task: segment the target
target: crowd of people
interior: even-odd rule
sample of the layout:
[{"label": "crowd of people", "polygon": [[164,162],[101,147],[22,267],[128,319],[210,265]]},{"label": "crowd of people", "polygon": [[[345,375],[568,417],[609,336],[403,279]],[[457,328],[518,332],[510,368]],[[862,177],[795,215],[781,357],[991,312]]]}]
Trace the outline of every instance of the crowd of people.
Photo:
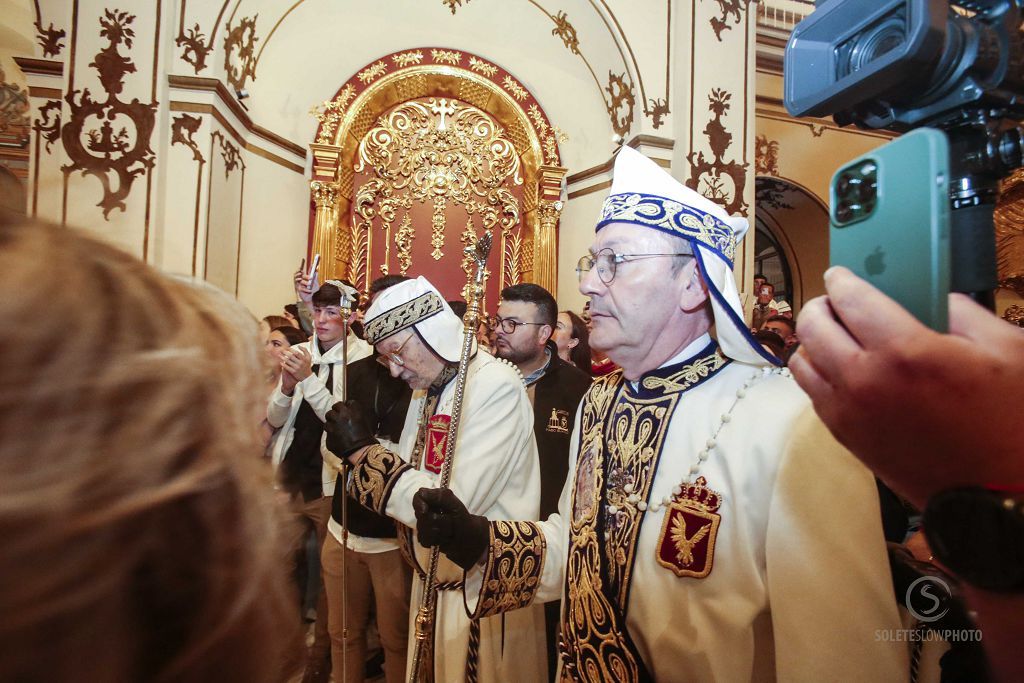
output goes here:
[{"label": "crowd of people", "polygon": [[[620,150],[592,245],[576,267],[585,310],[567,311],[539,284],[522,283],[503,288],[492,316],[478,320],[422,276],[384,275],[363,291],[300,266],[293,277],[297,301],[258,323],[234,301],[204,284],[168,276],[80,234],[4,216],[0,224],[0,274],[6,295],[0,313],[12,323],[0,383],[0,523],[6,548],[0,563],[0,679],[16,681],[320,681],[407,680],[413,666],[436,681],[974,681],[1019,679],[1024,563],[1024,456],[1015,420],[1024,391],[1024,334],[959,296],[951,296],[950,335],[934,334],[848,270],[826,272],[827,296],[804,305],[800,326],[762,277],[752,315],[744,313],[731,262],[748,226],[629,147]],[[951,585],[936,618],[911,598],[922,576]],[[426,591],[436,591],[436,610],[423,622],[417,610]],[[433,549],[440,549],[434,584],[426,585]],[[984,642],[949,635],[981,627]],[[940,647],[921,648],[924,633],[935,633]]]}]

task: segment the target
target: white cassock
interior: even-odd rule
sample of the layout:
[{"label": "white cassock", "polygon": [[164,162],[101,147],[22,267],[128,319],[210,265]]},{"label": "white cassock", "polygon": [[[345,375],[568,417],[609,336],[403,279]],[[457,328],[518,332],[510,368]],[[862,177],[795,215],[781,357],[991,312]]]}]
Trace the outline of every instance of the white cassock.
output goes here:
[{"label": "white cassock", "polygon": [[[569,680],[689,682],[842,681],[888,682],[908,680],[909,661],[903,644],[883,642],[878,631],[900,628],[872,475],[828,433],[789,374],[708,356],[714,349],[706,335],[660,369],[641,378],[640,390],[627,395],[619,372],[596,381],[577,414],[572,447],[573,465],[556,514],[540,524],[492,524],[491,562],[466,574],[467,604],[482,615],[563,597],[561,674]],[[611,428],[597,417],[614,414]]]},{"label": "white cassock", "polygon": [[[533,432],[533,412],[521,379],[514,368],[481,351],[471,363],[468,373],[450,487],[471,512],[492,519],[538,519],[540,494],[539,463]],[[415,516],[412,505],[412,497],[421,487],[437,488],[444,443],[438,435],[447,429],[446,422],[427,430],[424,455],[414,469],[408,464],[418,461],[414,453],[427,392],[416,392],[410,405],[399,448],[400,461],[383,449],[370,449],[366,459],[353,471],[356,493],[364,505],[384,513],[410,528],[410,537],[414,538]],[[483,683],[544,681],[546,670],[543,612],[540,604],[518,613],[481,619],[477,680]],[[441,555],[437,579],[458,587],[438,592],[434,655],[435,681],[465,681],[470,624],[461,589],[462,570]],[[441,392],[433,416],[451,416],[456,383],[453,378]],[[416,614],[422,593],[420,579],[414,576],[412,593],[409,662],[413,659]],[[418,571],[425,572],[429,564],[429,550],[414,542]]]}]

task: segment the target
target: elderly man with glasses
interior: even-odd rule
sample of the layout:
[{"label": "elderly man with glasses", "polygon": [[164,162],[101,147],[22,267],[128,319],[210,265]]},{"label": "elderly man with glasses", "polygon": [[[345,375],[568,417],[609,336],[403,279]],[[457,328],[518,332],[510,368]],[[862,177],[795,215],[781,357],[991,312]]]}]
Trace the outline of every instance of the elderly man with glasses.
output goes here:
[{"label": "elderly man with glasses", "polygon": [[[327,416],[327,446],[332,452],[353,462],[352,493],[362,505],[400,523],[399,541],[419,577],[428,569],[430,550],[414,541],[416,519],[411,500],[418,489],[438,487],[455,400],[455,381],[463,338],[463,324],[428,280],[422,277],[392,286],[380,293],[366,313],[366,340],[374,345],[391,374],[405,382],[414,391],[398,447],[391,450],[375,440],[357,405],[338,403]],[[490,519],[539,519],[540,480],[537,449],[533,434],[533,414],[522,379],[514,366],[478,349],[469,365],[462,406],[450,486],[474,513]],[[470,618],[463,605],[461,568],[442,556],[437,575],[439,587],[432,648],[435,681],[539,681],[545,679],[543,610],[540,606],[506,616]],[[414,579],[411,605],[414,612],[421,602],[421,582]],[[409,633],[410,652],[416,635]]]},{"label": "elderly man with glasses", "polygon": [[622,369],[595,381],[576,414],[570,473],[557,512],[541,523],[492,521],[469,513],[451,490],[424,490],[416,494],[420,542],[437,545],[465,569],[466,608],[480,618],[561,597],[560,674],[562,681],[618,682],[662,681],[899,681],[908,678],[909,658],[896,639],[901,625],[891,582],[874,481],[870,473],[828,434],[798,387],[751,338],[743,317],[731,264],[747,223],[684,186],[640,153],[626,146],[617,155],[610,197],[606,199],[590,253],[579,261],[580,291],[591,300],[592,340]]}]

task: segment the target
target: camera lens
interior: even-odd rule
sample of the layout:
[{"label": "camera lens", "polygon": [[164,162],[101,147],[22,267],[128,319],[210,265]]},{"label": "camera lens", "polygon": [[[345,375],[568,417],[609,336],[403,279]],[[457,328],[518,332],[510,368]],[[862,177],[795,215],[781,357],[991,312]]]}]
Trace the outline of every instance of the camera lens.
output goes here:
[{"label": "camera lens", "polygon": [[835,212],[835,216],[838,223],[845,223],[850,221],[853,216],[853,212],[850,206],[844,202],[837,205]]},{"label": "camera lens", "polygon": [[898,15],[886,17],[882,22],[871,28],[858,38],[849,55],[849,72],[856,72],[888,53],[897,48],[905,41],[906,23],[904,16]]},{"label": "camera lens", "polygon": [[853,198],[860,183],[860,179],[855,177],[849,172],[841,174],[836,184],[836,192],[839,197],[848,198]]}]

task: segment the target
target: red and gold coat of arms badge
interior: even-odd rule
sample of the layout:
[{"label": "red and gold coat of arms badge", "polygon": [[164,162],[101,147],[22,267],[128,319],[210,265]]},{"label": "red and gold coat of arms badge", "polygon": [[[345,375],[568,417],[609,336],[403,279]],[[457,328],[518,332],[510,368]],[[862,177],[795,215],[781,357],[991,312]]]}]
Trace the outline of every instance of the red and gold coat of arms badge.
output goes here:
[{"label": "red and gold coat of arms badge", "polygon": [[681,486],[681,492],[667,508],[657,550],[657,562],[681,577],[703,578],[709,575],[713,567],[714,549],[721,518],[717,512],[721,504],[720,494],[707,488],[705,477],[698,477],[695,483],[686,483]]},{"label": "red and gold coat of arms badge", "polygon": [[451,419],[451,415],[439,414],[431,417],[428,421],[424,465],[427,470],[439,475],[445,460],[445,452]]}]

